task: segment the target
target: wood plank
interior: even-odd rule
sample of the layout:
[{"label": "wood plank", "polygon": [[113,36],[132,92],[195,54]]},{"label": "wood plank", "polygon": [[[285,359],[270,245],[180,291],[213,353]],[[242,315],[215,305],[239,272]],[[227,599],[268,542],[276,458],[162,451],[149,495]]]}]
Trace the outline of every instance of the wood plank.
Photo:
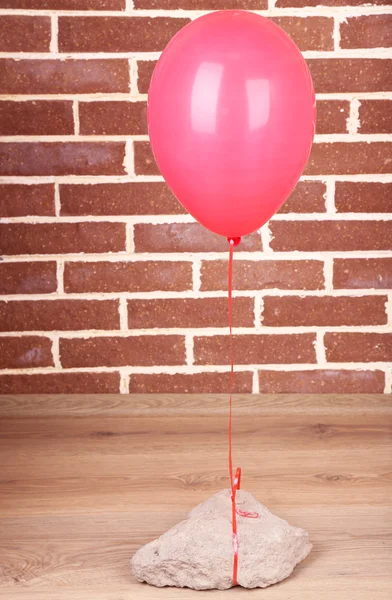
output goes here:
[{"label": "wood plank", "polygon": [[[362,578],[359,582],[356,577],[347,576],[343,583],[340,578],[331,577],[322,581],[307,581],[299,583],[297,576],[295,572],[290,578],[278,584],[262,590],[247,590],[239,588],[230,591],[230,597],[237,598],[241,600],[322,600],[377,600],[390,598],[390,583],[386,578],[379,580]],[[12,591],[12,596],[9,589],[0,591],[0,600],[7,600],[11,599],[20,600],[81,600],[211,600],[212,596],[215,600],[228,600],[228,592],[211,591],[205,592],[171,588],[153,588],[144,584],[139,584],[136,591],[129,583],[118,584],[115,589],[108,589],[102,581],[98,586],[85,588],[80,585],[52,589],[49,593],[44,590],[36,590],[21,587]]]},{"label": "wood plank", "polygon": [[[139,511],[137,520],[135,520],[133,511],[75,515],[44,515],[0,518],[0,539],[4,542],[15,542],[15,530],[19,530],[18,540],[33,542],[39,538],[48,542],[103,540],[111,538],[117,541],[129,541],[130,530],[137,536],[153,539],[186,517],[188,511],[174,506],[170,512],[151,511],[146,509]],[[312,532],[312,540],[315,541],[315,536],[326,543],[344,541],[366,541],[380,539],[385,542],[389,539],[388,528],[392,526],[392,511],[390,507],[376,506],[351,506],[349,512],[345,506],[323,507],[294,507],[288,505],[279,507],[276,514],[296,525],[301,526]]]},{"label": "wood plank", "polygon": [[[42,416],[67,415],[81,416],[88,415],[114,415],[137,416],[144,413],[168,416],[172,410],[178,416],[186,411],[199,416],[207,416],[212,412],[227,412],[228,394],[199,395],[195,394],[133,394],[129,395],[97,394],[95,395],[0,395],[0,417],[11,416],[25,416],[36,418],[38,414]],[[391,397],[383,394],[339,395],[324,394],[312,395],[289,394],[269,395],[237,394],[233,396],[235,409],[238,414],[251,415],[260,412],[264,413],[290,415],[294,413],[307,414],[360,414],[364,411],[374,413],[379,412],[390,416],[392,412]]]}]

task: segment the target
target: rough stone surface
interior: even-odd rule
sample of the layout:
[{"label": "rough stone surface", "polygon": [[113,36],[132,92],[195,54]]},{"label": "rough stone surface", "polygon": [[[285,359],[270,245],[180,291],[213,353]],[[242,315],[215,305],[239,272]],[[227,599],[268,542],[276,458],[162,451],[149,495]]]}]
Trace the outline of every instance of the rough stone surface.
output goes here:
[{"label": "rough stone surface", "polygon": [[[213,589],[227,589],[232,587],[233,551],[232,538],[230,490],[223,490],[192,510],[187,518],[158,538],[139,549],[131,560],[132,570],[137,579],[159,587],[167,586],[186,587],[198,590]],[[287,578],[292,572],[295,566],[308,555],[312,547],[306,532],[299,528],[290,526],[287,522],[273,514],[247,491],[241,490],[237,492],[237,506],[240,510],[258,512],[258,519],[237,516],[239,554],[238,585],[247,588],[266,587]]]}]

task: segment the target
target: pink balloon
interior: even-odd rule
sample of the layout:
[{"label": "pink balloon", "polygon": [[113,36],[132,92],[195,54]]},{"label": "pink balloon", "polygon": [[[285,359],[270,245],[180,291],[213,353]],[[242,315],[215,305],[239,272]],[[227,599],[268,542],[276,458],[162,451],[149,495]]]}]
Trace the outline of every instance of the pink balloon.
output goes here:
[{"label": "pink balloon", "polygon": [[250,233],[264,224],[279,208],[294,188],[308,160],[315,129],[315,96],[309,70],[298,48],[285,32],[268,19],[250,12],[229,10],[208,14],[190,23],[174,36],[159,59],[149,88],[148,111],[149,134],[154,155],[163,176],[177,198],[198,221],[213,232],[229,237],[239,237]]}]

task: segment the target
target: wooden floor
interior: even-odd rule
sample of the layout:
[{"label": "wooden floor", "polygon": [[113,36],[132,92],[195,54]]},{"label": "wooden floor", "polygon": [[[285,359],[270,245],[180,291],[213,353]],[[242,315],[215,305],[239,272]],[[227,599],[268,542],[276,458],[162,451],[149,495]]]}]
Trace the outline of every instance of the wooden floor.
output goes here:
[{"label": "wooden floor", "polygon": [[0,396],[0,600],[185,600],[198,598],[285,600],[385,600],[392,596],[392,573],[391,528],[392,405],[388,396],[239,396],[235,397],[234,440],[235,465],[243,467],[242,485],[277,514],[308,531],[315,548],[288,580],[265,590],[250,591],[238,588],[223,592],[198,592],[170,588],[158,589],[136,583],[131,574],[128,560],[139,546],[156,537],[183,518],[192,507],[227,485],[227,397],[221,396],[132,396]]}]

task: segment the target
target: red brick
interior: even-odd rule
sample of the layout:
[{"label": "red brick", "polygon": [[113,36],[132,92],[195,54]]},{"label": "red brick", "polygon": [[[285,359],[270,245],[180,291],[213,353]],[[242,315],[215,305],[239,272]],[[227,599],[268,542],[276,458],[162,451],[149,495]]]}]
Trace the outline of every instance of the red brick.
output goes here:
[{"label": "red brick", "polygon": [[374,258],[370,259],[350,258],[344,259],[334,259],[333,266],[333,285],[335,289],[392,289],[392,258]]},{"label": "red brick", "polygon": [[[233,266],[233,288],[238,290],[279,289],[305,290],[324,289],[323,261],[304,260],[298,261],[293,260],[283,261],[274,260],[258,261],[236,260]],[[201,270],[201,290],[227,290],[227,275],[228,267],[227,260],[212,260],[210,261],[202,261]]]},{"label": "red brick", "polygon": [[112,215],[150,215],[183,214],[187,212],[177,200],[164,182],[129,182],[125,183],[85,184],[60,185],[61,215],[97,215],[101,216]]},{"label": "red brick", "polygon": [[[333,24],[332,19],[325,17],[291,17],[283,16],[270,19],[289,34],[301,50],[333,50]],[[219,11],[219,5],[224,4],[224,9],[239,7],[248,10],[254,9],[259,10],[263,8],[263,0],[261,3],[254,0],[247,1],[245,8],[239,0],[225,0],[225,2],[214,2],[203,0],[183,0],[136,0],[136,5],[148,5],[156,7],[166,4],[168,8],[175,5],[175,8],[184,8],[187,6],[192,9],[198,9],[198,6],[204,5],[209,10],[215,10],[214,3]]]},{"label": "red brick", "polygon": [[44,10],[90,10],[98,11],[99,10],[124,10],[125,6],[126,0],[0,0],[0,8],[10,8]]},{"label": "red brick", "polygon": [[275,17],[270,19],[286,32],[295,42],[301,51],[320,51],[333,50],[333,19],[325,17],[313,17],[309,16],[305,17],[290,16],[290,17],[285,16],[283,17]]},{"label": "red brick", "polygon": [[7,255],[37,254],[98,253],[125,251],[125,225],[121,223],[107,223],[46,223],[34,224],[16,223],[0,225],[0,253]]},{"label": "red brick", "polygon": [[[212,233],[197,223],[176,223],[172,224],[161,224],[157,225],[147,224],[136,224],[134,228],[135,252],[228,252],[228,244],[226,239],[222,236]],[[236,251],[252,251],[261,250],[261,239],[259,234],[256,232],[243,238]]]},{"label": "red brick", "polygon": [[[375,92],[390,91],[390,75],[392,67],[392,60],[388,59],[356,58],[318,58],[316,59],[307,59],[307,63],[311,72],[312,78],[316,93]],[[152,73],[157,61],[146,61],[140,60],[138,64],[138,89],[140,93],[147,94]]]},{"label": "red brick", "polygon": [[22,337],[0,337],[0,369],[14,368],[18,369],[22,369],[38,367],[54,366],[52,354],[52,341],[45,337],[33,336],[26,336]]},{"label": "red brick", "polygon": [[392,239],[390,233],[390,223],[386,221],[361,221],[271,221],[270,226],[273,238],[269,245],[275,251],[311,251],[343,251],[366,250],[392,250]]},{"label": "red brick", "polygon": [[0,52],[44,52],[49,51],[50,47],[51,31],[50,17],[41,17],[18,15],[2,15],[0,22]]},{"label": "red brick", "polygon": [[120,377],[119,373],[102,373],[74,372],[68,373],[63,373],[37,374],[0,375],[0,394],[73,394],[118,393],[120,388]]},{"label": "red brick", "polygon": [[326,349],[326,354],[328,362],[380,362],[392,360],[392,333],[370,333],[352,332],[342,333],[325,333],[324,342]]},{"label": "red brick", "polygon": [[190,21],[189,19],[164,17],[89,17],[59,17],[59,51],[64,52],[141,52],[161,51],[176,33]]},{"label": "red brick", "polygon": [[339,100],[325,100],[317,102],[317,110],[316,133],[319,134],[347,133],[347,119],[349,118],[350,110],[350,105],[349,101]]},{"label": "red brick", "polygon": [[326,187],[324,183],[320,181],[299,181],[294,190],[289,197],[278,211],[279,214],[288,213],[322,213],[326,212],[325,199]]},{"label": "red brick", "polygon": [[140,142],[134,142],[134,150],[135,172],[138,175],[160,175],[160,172],[154,158],[151,148],[150,143],[142,141]]},{"label": "red brick", "polygon": [[[168,299],[128,300],[128,325],[130,329],[143,328],[166,328],[175,327],[179,328],[218,327],[228,327],[227,298],[204,298],[198,299],[184,298],[182,299]],[[246,297],[233,298],[233,325],[239,327],[252,327],[254,323],[254,299]]]},{"label": "red brick", "polygon": [[151,61],[153,60],[147,61],[141,60],[137,62],[138,68],[138,89],[139,93],[146,94],[148,91],[149,86],[152,74],[155,67],[157,61]]},{"label": "red brick", "polygon": [[64,276],[64,286],[66,292],[82,293],[87,292],[149,292],[158,290],[165,291],[180,291],[192,289],[192,266],[191,262],[149,261],[127,262],[73,262],[65,263]]},{"label": "red brick", "polygon": [[367,3],[366,0],[277,0],[275,6],[280,8],[281,7],[295,7],[293,8],[302,7],[313,7],[322,5],[323,6],[333,7],[338,6],[361,6],[370,4],[375,5],[386,5],[390,4],[390,0],[372,0],[372,2]]},{"label": "red brick", "polygon": [[280,327],[285,326],[337,326],[382,325],[387,323],[386,304],[388,296],[373,296],[351,297],[347,296],[335,297],[305,297],[287,296],[279,297],[271,296],[264,298],[263,321],[264,326]]},{"label": "red brick", "polygon": [[360,124],[359,129],[359,133],[367,134],[372,133],[392,133],[392,100],[386,99],[384,100],[361,100],[359,108],[359,118]]},{"label": "red brick", "polygon": [[365,213],[388,213],[392,212],[392,183],[374,182],[336,182],[335,187],[335,205],[338,213],[352,212]]},{"label": "red brick", "polygon": [[316,93],[334,93],[371,92],[390,91],[391,85],[391,78],[392,60],[384,59],[358,58],[351,59],[347,58],[318,58],[316,59],[308,59],[307,61],[311,74]]},{"label": "red brick", "polygon": [[28,143],[6,143],[0,144],[0,175],[19,175],[23,176],[32,175],[120,175],[125,174],[123,163],[125,152],[125,144],[117,142],[68,142]]},{"label": "red brick", "polygon": [[16,262],[12,263],[6,262],[0,263],[0,294],[34,294],[51,293],[55,292],[57,288],[56,269],[56,262],[40,262]]},{"label": "red brick", "polygon": [[340,25],[340,48],[371,48],[388,47],[392,46],[392,14],[381,14],[379,15],[370,15],[355,17],[347,17]]},{"label": "red brick", "polygon": [[74,133],[74,129],[72,103],[64,101],[26,101],[22,102],[8,101],[0,101],[0,135],[65,135]]},{"label": "red brick", "polygon": [[80,134],[89,135],[140,135],[147,134],[147,127],[146,106],[146,102],[114,101],[96,102],[83,102],[79,103]]},{"label": "red brick", "polygon": [[[129,383],[129,389],[130,393],[185,393],[197,394],[220,393],[228,393],[229,387],[229,375],[226,373],[204,372],[203,373],[183,374],[135,374],[130,376]],[[236,372],[234,380],[234,393],[252,393],[252,372]]]},{"label": "red brick", "polygon": [[179,335],[158,335],[142,336],[116,337],[97,337],[86,339],[60,339],[60,356],[63,367],[127,366],[185,365],[185,344],[184,337]]},{"label": "red brick", "polygon": [[[365,142],[350,143],[346,142],[337,142],[333,143],[313,143],[312,151],[304,172],[305,175],[347,174],[370,173],[392,173],[392,143],[384,142],[374,142],[370,145]],[[160,173],[152,153],[149,142],[135,142],[135,172],[139,175],[159,175]]]},{"label": "red brick", "polygon": [[57,60],[38,60],[0,59],[0,88],[3,94],[64,94],[129,92],[129,66],[128,61],[123,59]]},{"label": "red brick", "polygon": [[0,217],[13,217],[34,215],[47,216],[55,216],[54,193],[54,184],[33,185],[13,184],[0,184]]},{"label": "red brick", "polygon": [[265,393],[276,394],[280,393],[299,394],[315,394],[324,393],[328,394],[371,393],[384,393],[385,375],[383,371],[375,371],[365,370],[361,371],[353,370],[338,370],[326,369],[324,370],[294,371],[259,371],[259,385],[260,393]]},{"label": "red brick", "polygon": [[99,330],[119,328],[118,300],[85,300],[61,299],[57,300],[16,301],[0,302],[0,331],[25,331],[80,330],[95,329]]},{"label": "red brick", "polygon": [[365,142],[353,143],[342,142],[338,143],[314,143],[308,163],[305,168],[304,174],[308,175],[333,174],[354,174],[363,173],[386,174],[392,172],[392,143],[384,142],[373,142],[371,145]]},{"label": "red brick", "polygon": [[155,9],[174,10],[178,9],[189,10],[207,10],[209,11],[235,9],[258,10],[268,9],[268,0],[246,0],[246,6],[244,6],[243,0],[134,0],[134,5],[135,9]]},{"label": "red brick", "polygon": [[[314,344],[316,336],[312,333],[307,334],[279,335],[254,334],[246,335],[233,335],[233,343],[235,364],[279,364],[302,363],[316,363],[316,358]],[[195,364],[229,364],[229,335],[217,335],[216,336],[194,337],[194,348]]]}]

